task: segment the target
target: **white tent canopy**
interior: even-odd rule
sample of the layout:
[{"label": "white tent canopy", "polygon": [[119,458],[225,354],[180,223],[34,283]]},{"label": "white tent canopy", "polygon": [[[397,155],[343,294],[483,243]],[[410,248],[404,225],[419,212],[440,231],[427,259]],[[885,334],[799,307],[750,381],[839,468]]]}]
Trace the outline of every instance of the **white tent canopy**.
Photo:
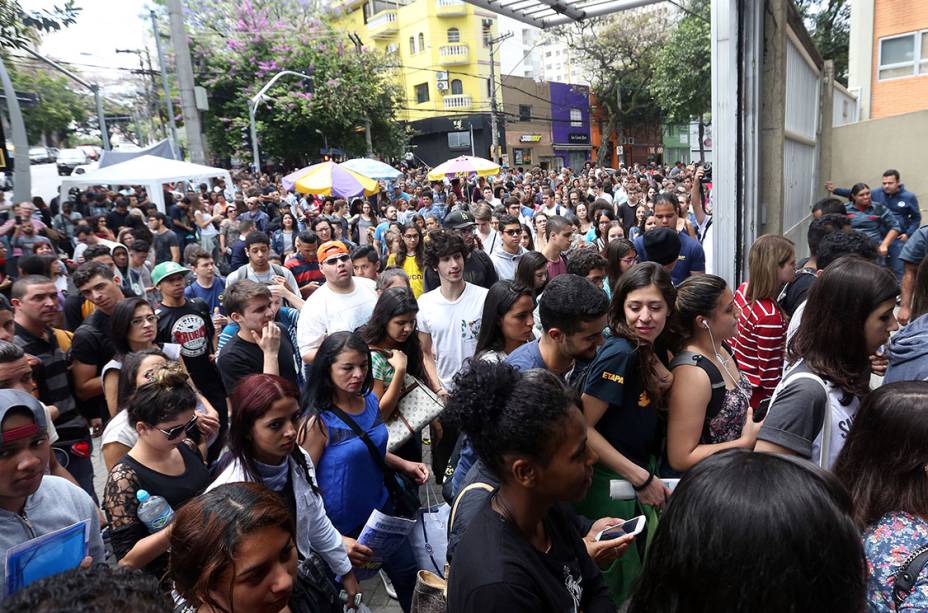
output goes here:
[{"label": "white tent canopy", "polygon": [[60,202],[66,202],[69,189],[73,187],[81,187],[101,185],[116,186],[140,185],[145,187],[151,201],[155,203],[159,211],[165,212],[163,185],[183,181],[198,183],[210,178],[217,177],[224,179],[227,190],[233,185],[228,170],[149,155],[144,155],[110,166],[63,179],[60,188]]}]

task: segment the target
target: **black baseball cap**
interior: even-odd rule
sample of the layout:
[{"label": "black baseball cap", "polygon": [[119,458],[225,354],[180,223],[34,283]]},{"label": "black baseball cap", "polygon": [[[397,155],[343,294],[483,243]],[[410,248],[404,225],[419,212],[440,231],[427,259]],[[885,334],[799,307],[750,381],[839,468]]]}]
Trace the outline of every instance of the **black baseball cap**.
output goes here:
[{"label": "black baseball cap", "polygon": [[445,217],[443,224],[446,228],[455,229],[465,229],[470,228],[476,225],[476,222],[474,216],[468,212],[459,210],[454,210]]}]

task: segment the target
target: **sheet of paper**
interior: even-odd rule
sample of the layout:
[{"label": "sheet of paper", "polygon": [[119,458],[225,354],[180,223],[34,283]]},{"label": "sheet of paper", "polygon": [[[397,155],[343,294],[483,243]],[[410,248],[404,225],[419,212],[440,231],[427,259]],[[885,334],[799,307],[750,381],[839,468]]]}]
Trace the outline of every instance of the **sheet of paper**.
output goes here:
[{"label": "sheet of paper", "polygon": [[358,542],[370,548],[373,552],[373,559],[363,567],[354,569],[359,581],[372,576],[381,568],[384,559],[388,557],[400,547],[416,524],[415,520],[396,517],[387,515],[375,509],[371,514],[358,538]]}]

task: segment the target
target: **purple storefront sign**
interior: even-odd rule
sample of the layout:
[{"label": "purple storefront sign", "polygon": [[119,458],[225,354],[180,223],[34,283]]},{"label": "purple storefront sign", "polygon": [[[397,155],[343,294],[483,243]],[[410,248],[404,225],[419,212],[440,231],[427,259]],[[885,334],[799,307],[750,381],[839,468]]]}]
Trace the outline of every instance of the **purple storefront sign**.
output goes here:
[{"label": "purple storefront sign", "polygon": [[561,159],[564,166],[569,166],[576,170],[582,168],[584,162],[590,159],[591,144],[590,129],[589,88],[584,86],[550,82],[550,93],[552,124],[552,141],[555,156]]}]

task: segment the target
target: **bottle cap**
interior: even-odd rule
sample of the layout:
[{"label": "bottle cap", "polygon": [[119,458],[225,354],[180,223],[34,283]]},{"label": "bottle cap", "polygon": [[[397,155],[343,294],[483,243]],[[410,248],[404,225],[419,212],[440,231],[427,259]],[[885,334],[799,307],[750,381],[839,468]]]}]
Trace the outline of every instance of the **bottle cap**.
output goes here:
[{"label": "bottle cap", "polygon": [[144,489],[137,490],[136,496],[137,500],[141,503],[145,502],[150,498],[150,494]]}]

